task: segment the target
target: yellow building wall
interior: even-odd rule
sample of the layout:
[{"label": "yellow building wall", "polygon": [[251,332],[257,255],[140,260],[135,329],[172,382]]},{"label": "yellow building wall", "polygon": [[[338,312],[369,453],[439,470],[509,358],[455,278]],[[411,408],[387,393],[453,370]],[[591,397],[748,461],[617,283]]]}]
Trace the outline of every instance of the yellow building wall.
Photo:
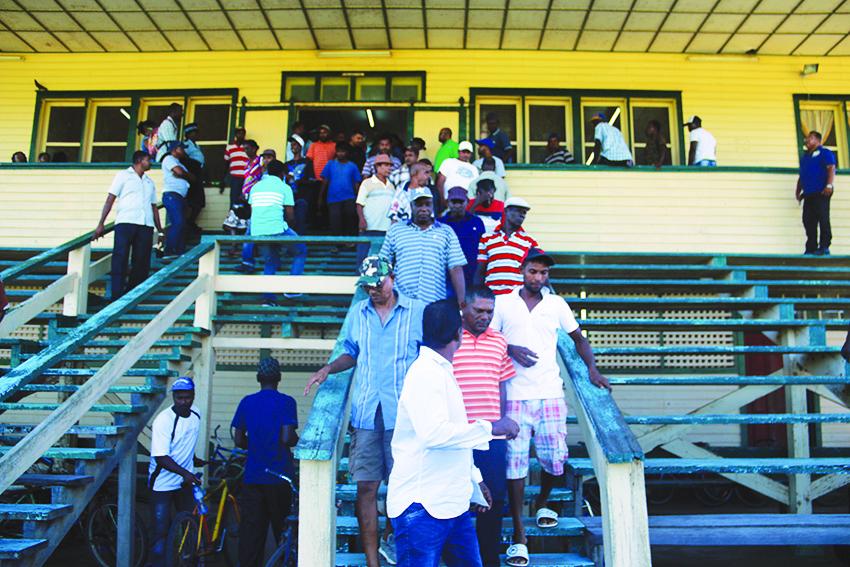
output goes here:
[{"label": "yellow building wall", "polygon": [[[469,101],[470,88],[665,90],[681,91],[684,117],[697,113],[718,140],[718,162],[727,165],[793,166],[798,158],[792,95],[796,93],[823,94],[845,94],[850,83],[850,57],[757,57],[757,62],[725,61],[689,61],[687,55],[563,52],[447,50],[397,50],[388,58],[318,58],[316,52],[251,52],[112,54],[23,54],[23,61],[0,61],[4,98],[0,113],[3,135],[0,139],[0,154],[6,162],[18,149],[29,153],[35,104],[34,79],[53,91],[239,88],[239,99],[246,98],[249,106],[279,104],[282,71],[426,71],[426,104],[456,106],[460,96]],[[820,63],[819,73],[800,78],[803,63]],[[283,119],[279,125],[281,139],[286,135],[287,126]],[[429,144],[432,154],[438,148]]]}]

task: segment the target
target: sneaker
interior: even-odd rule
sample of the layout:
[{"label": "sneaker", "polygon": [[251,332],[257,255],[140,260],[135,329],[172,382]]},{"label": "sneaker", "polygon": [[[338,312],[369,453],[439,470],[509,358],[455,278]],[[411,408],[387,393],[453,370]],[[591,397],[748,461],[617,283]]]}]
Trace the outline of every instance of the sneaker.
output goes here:
[{"label": "sneaker", "polygon": [[396,547],[394,534],[390,534],[387,540],[380,539],[379,554],[386,560],[389,565],[397,565],[396,552]]},{"label": "sneaker", "polygon": [[821,248],[813,252],[814,255],[822,256],[823,255],[830,255],[830,251],[829,248]]},{"label": "sneaker", "polygon": [[300,297],[304,294],[300,293],[284,293],[284,297],[291,299]]},{"label": "sneaker", "polygon": [[241,263],[234,268],[235,271],[242,273],[246,273],[250,274],[255,272],[255,267],[249,264]]},{"label": "sneaker", "polygon": [[278,306],[275,302],[267,300],[263,302],[262,306],[265,307],[276,307]]},{"label": "sneaker", "polygon": [[173,260],[180,257],[176,254],[167,254],[162,257],[162,260]]}]

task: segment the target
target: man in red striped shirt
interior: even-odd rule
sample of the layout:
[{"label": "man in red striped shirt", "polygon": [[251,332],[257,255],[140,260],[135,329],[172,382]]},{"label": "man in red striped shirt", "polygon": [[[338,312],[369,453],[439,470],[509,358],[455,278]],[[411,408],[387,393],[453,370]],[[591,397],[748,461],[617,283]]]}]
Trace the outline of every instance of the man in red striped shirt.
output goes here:
[{"label": "man in red striped shirt", "polygon": [[[242,126],[235,129],[235,138],[233,143],[226,146],[224,156],[224,160],[228,166],[225,170],[225,175],[230,174],[230,205],[233,206],[240,198],[248,161],[248,157],[243,145],[245,141],[246,131]],[[220,188],[220,193],[224,192],[225,183],[223,179]]]},{"label": "man in red striped shirt", "polygon": [[[453,359],[454,376],[461,390],[468,419],[471,424],[477,420],[496,421],[504,417],[506,406],[506,381],[516,375],[513,364],[507,353],[507,340],[502,333],[489,327],[495,308],[495,295],[491,289],[481,284],[471,286],[467,289],[462,307],[462,342]],[[507,489],[506,472],[506,439],[494,439],[489,442],[489,450],[473,450],[474,464],[482,473],[484,483],[488,488],[493,502],[489,510],[478,512],[476,527],[483,567],[498,567],[500,563],[501,526]]]},{"label": "man in red striped shirt", "polygon": [[503,220],[494,232],[483,235],[479,241],[478,268],[475,283],[484,283],[497,295],[509,293],[523,284],[523,279],[520,269],[521,263],[531,248],[540,248],[536,240],[523,229],[522,224],[531,206],[524,200],[518,197],[511,197],[505,201]]}]

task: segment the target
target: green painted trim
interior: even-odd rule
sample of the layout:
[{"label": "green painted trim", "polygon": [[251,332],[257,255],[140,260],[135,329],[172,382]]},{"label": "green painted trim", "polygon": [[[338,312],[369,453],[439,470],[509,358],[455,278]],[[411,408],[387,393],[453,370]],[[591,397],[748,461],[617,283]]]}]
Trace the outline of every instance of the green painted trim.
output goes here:
[{"label": "green painted trim", "polygon": [[[370,71],[366,72],[347,70],[343,71],[290,72],[285,71],[281,73],[280,101],[294,103],[314,103],[351,102],[368,104],[375,103],[408,102],[393,100],[391,96],[391,80],[387,80],[385,86],[385,100],[377,101],[365,101],[356,99],[356,79],[361,78],[374,78],[374,77],[391,79],[397,77],[419,78],[421,82],[421,91],[416,102],[422,102],[426,100],[426,71]],[[347,76],[350,80],[348,101],[322,101],[321,96],[321,78],[327,77],[343,78]],[[315,78],[313,100],[306,100],[286,99],[287,78],[306,78]],[[355,76],[349,75],[356,72]]]},{"label": "green painted trim", "polygon": [[[846,140],[850,146],[850,117],[847,113],[850,102],[850,95],[810,94],[795,94],[791,96],[793,101],[796,131],[798,155],[801,159],[804,152],[804,138],[802,132],[802,125],[800,103],[812,101],[835,102],[839,102],[843,103],[843,107],[840,111],[844,116],[845,130]],[[839,163],[842,159],[847,161],[847,167],[850,168],[850,155],[845,154],[839,156]],[[848,152],[848,148],[845,148],[845,152]],[[837,166],[835,171],[838,172]]]}]

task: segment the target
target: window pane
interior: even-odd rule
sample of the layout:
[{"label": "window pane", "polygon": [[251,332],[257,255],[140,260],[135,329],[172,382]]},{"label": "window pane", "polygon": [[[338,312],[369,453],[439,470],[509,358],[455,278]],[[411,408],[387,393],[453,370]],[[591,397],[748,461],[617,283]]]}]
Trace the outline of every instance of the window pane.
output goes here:
[{"label": "window pane", "polygon": [[529,108],[529,141],[547,141],[550,134],[557,134],[560,140],[565,140],[566,109],[562,106],[538,105],[531,105]]},{"label": "window pane", "polygon": [[165,104],[147,105],[147,111],[146,120],[150,120],[154,122],[158,128],[161,123],[169,114],[168,110],[169,110],[170,103]]},{"label": "window pane", "polygon": [[350,88],[350,80],[346,78],[324,78],[321,82],[321,101],[346,101],[350,100],[350,96],[349,92]]},{"label": "window pane", "polygon": [[80,146],[74,146],[52,145],[47,145],[45,151],[51,154],[51,162],[55,163],[72,162],[79,162]]},{"label": "window pane", "polygon": [[285,100],[311,101],[315,100],[315,78],[309,77],[304,78],[290,78],[286,79],[286,83]]},{"label": "window pane", "polygon": [[477,135],[489,132],[486,121],[486,116],[490,113],[495,113],[500,121],[500,129],[507,134],[511,141],[516,141],[516,131],[517,133],[516,122],[516,105],[482,104],[480,107],[480,125],[479,132],[474,134]]},{"label": "window pane", "polygon": [[594,114],[601,113],[605,115],[609,122],[614,126],[622,131],[621,124],[621,114],[618,112],[616,118],[612,123],[611,118],[620,107],[615,106],[611,107],[593,106],[583,106],[583,117],[585,126],[584,133],[584,141],[587,143],[594,143],[594,127],[590,124],[590,120]]},{"label": "window pane", "polygon": [[[669,109],[665,107],[632,107],[634,143],[646,143],[646,128],[650,120],[657,120],[661,125],[660,133],[668,143],[671,140],[670,131]],[[643,163],[639,160],[636,160],[637,163]]]},{"label": "window pane", "polygon": [[357,100],[366,101],[382,101],[386,99],[386,78],[361,78],[357,80]]},{"label": "window pane", "polygon": [[[103,106],[96,107],[95,125],[93,137],[93,142],[126,142],[128,134],[129,121],[121,112],[121,107]],[[92,161],[96,161],[93,157]]]},{"label": "window pane", "polygon": [[200,145],[200,148],[205,157],[204,174],[205,184],[210,185],[217,184],[224,176],[224,162],[223,158],[225,149],[225,144],[211,144],[209,145]]},{"label": "window pane", "polygon": [[532,146],[529,148],[530,152],[530,156],[529,163],[543,163],[548,155],[548,151],[546,146]]},{"label": "window pane", "polygon": [[52,106],[50,109],[46,143],[64,143],[79,144],[81,139],[86,110],[83,106],[76,107],[64,106]]},{"label": "window pane", "polygon": [[124,162],[126,154],[126,146],[93,146],[91,153],[91,163],[116,162]]},{"label": "window pane", "polygon": [[193,121],[197,123],[199,130],[200,140],[227,140],[228,136],[230,120],[230,106],[225,104],[199,104],[194,106]]}]

